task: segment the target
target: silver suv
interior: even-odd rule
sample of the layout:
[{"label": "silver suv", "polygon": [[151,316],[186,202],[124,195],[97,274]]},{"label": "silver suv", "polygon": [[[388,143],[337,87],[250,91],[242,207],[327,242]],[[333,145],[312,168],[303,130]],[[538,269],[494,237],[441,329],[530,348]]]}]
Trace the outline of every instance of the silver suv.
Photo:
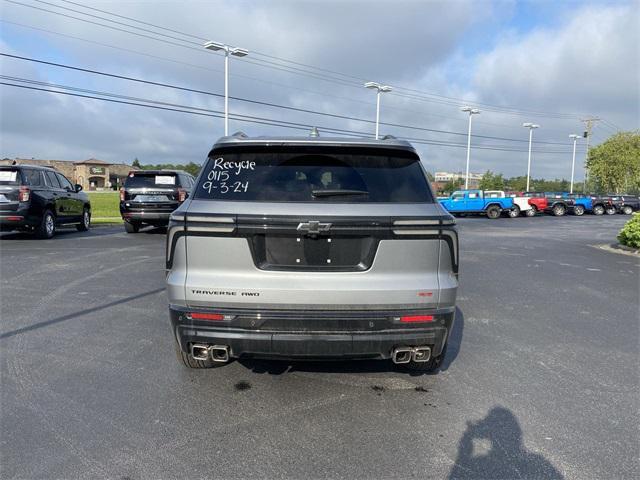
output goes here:
[{"label": "silver suv", "polygon": [[209,368],[239,357],[270,357],[308,359],[339,358],[391,359],[394,363],[425,371],[436,370],[442,361],[454,319],[458,276],[458,238],[453,218],[436,202],[418,155],[409,143],[386,137],[381,140],[330,138],[249,138],[242,133],[220,139],[213,147],[190,196],[171,216],[167,237],[167,288],[171,320],[179,359],[190,368]]}]

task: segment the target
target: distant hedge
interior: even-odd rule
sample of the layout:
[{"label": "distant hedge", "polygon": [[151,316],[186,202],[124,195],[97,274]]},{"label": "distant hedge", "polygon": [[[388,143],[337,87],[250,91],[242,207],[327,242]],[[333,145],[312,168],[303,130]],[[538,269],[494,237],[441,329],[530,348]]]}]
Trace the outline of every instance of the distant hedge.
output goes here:
[{"label": "distant hedge", "polygon": [[640,212],[636,212],[633,216],[624,226],[617,237],[619,242],[622,244],[632,248],[640,248]]}]

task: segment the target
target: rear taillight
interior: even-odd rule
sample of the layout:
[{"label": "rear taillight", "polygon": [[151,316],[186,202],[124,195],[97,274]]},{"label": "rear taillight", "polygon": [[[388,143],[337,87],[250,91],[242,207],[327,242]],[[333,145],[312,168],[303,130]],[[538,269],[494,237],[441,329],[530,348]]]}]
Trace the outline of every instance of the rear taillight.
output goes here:
[{"label": "rear taillight", "polygon": [[183,202],[186,200],[187,194],[186,190],[181,188],[179,189],[178,190],[178,198],[179,202]]},{"label": "rear taillight", "polygon": [[431,322],[435,319],[433,315],[411,315],[409,316],[404,316],[400,317],[400,322],[404,323],[423,322]]},{"label": "rear taillight", "polygon": [[124,188],[121,188],[120,191],[120,201],[124,201],[125,199],[125,192]]},{"label": "rear taillight", "polygon": [[191,313],[187,315],[192,319],[197,320],[204,320],[217,321],[224,320],[224,315],[215,313]]},{"label": "rear taillight", "polygon": [[25,202],[29,201],[30,197],[30,190],[29,188],[25,186],[21,186],[19,189],[18,200],[20,202]]}]

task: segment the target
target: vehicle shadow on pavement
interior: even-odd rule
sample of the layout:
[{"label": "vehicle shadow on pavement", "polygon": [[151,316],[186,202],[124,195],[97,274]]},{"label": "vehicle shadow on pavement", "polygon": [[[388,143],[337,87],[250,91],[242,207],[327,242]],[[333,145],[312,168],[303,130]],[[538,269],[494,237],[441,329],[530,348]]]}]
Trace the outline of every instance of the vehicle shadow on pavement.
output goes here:
[{"label": "vehicle shadow on pavement", "polygon": [[[391,361],[379,360],[347,360],[325,361],[295,361],[247,358],[243,358],[237,361],[253,373],[277,375],[298,371],[303,372],[328,373],[376,373],[393,372],[413,376],[431,375],[438,372],[427,373],[411,370],[400,365],[394,365]],[[447,352],[439,371],[446,371],[455,360],[460,350],[463,336],[464,322],[464,313],[456,307],[456,318],[448,341]]]},{"label": "vehicle shadow on pavement", "polygon": [[85,315],[110,308],[114,306],[122,304],[150,296],[162,292],[166,289],[163,287],[133,295],[89,308],[64,315],[12,330],[0,333],[0,340],[22,334],[31,331],[46,327],[63,322],[81,317]]},{"label": "vehicle shadow on pavement", "polygon": [[477,422],[467,422],[467,428],[459,442],[456,461],[448,477],[449,480],[460,479],[475,479],[538,478],[547,480],[564,479],[563,475],[542,455],[528,451],[523,443],[522,430],[516,417],[509,409],[501,406],[496,406],[488,413],[486,417]]}]

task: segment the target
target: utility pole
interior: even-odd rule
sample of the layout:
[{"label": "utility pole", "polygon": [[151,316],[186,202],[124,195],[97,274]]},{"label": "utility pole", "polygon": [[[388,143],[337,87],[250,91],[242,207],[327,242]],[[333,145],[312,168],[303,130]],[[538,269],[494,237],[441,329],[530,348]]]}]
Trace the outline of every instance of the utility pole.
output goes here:
[{"label": "utility pole", "polygon": [[584,182],[583,187],[583,193],[586,193],[588,178],[588,169],[586,164],[588,157],[590,146],[590,140],[592,133],[593,126],[595,125],[595,122],[600,121],[600,118],[598,117],[589,116],[580,120],[585,124],[585,131],[583,136],[586,138],[585,166]]}]

